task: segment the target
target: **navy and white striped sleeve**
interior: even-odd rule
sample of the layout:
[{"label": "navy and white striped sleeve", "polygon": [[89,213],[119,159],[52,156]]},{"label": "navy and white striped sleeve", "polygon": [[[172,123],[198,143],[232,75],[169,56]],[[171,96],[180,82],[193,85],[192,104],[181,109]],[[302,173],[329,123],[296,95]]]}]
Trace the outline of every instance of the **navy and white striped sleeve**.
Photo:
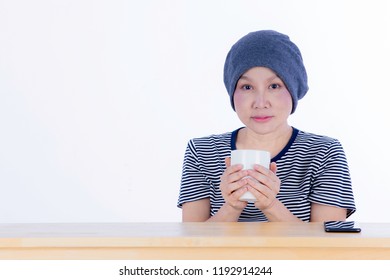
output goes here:
[{"label": "navy and white striped sleeve", "polygon": [[177,207],[181,208],[184,203],[203,199],[205,198],[209,198],[210,194],[210,186],[200,168],[196,148],[193,140],[189,140],[185,153],[184,158],[182,173],[180,192]]},{"label": "navy and white striped sleeve", "polygon": [[345,153],[342,146],[338,140],[333,139],[328,148],[318,155],[317,159],[318,161],[318,170],[313,182],[312,188],[309,199],[311,202],[333,206],[347,209],[347,217],[354,213],[356,209],[355,206],[350,174]]}]

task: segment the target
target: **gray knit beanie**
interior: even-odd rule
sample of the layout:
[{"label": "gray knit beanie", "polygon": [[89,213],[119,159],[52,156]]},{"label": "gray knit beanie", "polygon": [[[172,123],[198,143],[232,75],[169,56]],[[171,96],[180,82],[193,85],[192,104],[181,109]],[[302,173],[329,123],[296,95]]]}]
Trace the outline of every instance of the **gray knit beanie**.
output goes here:
[{"label": "gray knit beanie", "polygon": [[236,42],[232,47],[227,56],[224,67],[224,82],[228,92],[233,109],[235,109],[234,105],[233,96],[239,78],[248,70],[257,66],[262,67],[266,67],[274,71],[283,81],[292,96],[293,106],[291,114],[295,111],[298,101],[305,96],[308,90],[307,76],[300,51],[296,45],[290,41],[288,36],[272,30],[263,30],[261,31],[251,32]]}]

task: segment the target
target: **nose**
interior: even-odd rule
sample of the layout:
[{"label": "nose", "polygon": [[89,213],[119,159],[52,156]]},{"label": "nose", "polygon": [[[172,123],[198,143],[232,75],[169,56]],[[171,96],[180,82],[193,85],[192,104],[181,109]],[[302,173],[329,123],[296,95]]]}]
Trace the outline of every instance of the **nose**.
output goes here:
[{"label": "nose", "polygon": [[268,96],[265,91],[259,90],[255,92],[255,98],[253,104],[254,108],[259,109],[268,108],[269,106],[269,100]]}]

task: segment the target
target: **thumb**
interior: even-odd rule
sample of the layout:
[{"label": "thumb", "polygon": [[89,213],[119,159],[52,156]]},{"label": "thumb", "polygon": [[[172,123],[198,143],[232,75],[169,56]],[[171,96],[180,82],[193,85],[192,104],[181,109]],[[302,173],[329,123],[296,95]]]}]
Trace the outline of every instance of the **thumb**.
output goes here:
[{"label": "thumb", "polygon": [[270,167],[270,169],[275,175],[277,171],[277,166],[275,162],[271,162]]},{"label": "thumb", "polygon": [[225,159],[225,163],[226,167],[229,167],[231,164],[231,158],[230,157],[226,157]]}]

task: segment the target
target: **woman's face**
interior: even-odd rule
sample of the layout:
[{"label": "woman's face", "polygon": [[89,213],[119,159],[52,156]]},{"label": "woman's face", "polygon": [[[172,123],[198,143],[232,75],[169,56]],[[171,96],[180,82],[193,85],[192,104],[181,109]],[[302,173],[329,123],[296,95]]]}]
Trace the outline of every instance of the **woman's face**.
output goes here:
[{"label": "woman's face", "polygon": [[288,125],[287,120],[292,110],[292,99],[290,94],[283,82],[273,71],[268,68],[262,67],[254,67],[245,72],[238,81],[233,97],[236,112],[239,118],[246,127],[259,134],[268,134],[284,128]]}]

